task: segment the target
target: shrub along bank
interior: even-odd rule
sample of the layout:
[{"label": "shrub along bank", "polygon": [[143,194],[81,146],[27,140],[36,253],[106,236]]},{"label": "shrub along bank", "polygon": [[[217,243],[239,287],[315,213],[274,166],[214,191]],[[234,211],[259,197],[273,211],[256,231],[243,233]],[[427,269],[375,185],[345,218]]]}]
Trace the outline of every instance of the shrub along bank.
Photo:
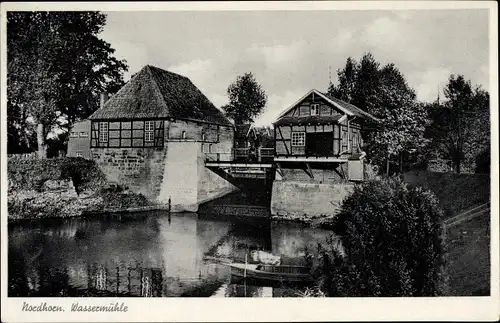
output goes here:
[{"label": "shrub along bank", "polygon": [[118,211],[130,208],[143,207],[151,204],[143,195],[130,192],[123,188],[109,183],[97,165],[92,161],[81,158],[26,159],[8,158],[8,215],[9,221],[16,220],[55,217],[67,217],[78,216],[85,212],[110,211]]},{"label": "shrub along bank", "polygon": [[318,280],[319,290],[327,296],[432,296],[446,294],[446,279],[443,269],[444,262],[443,229],[440,223],[442,212],[437,199],[432,192],[419,188],[409,188],[402,182],[392,179],[385,179],[380,181],[370,181],[355,187],[354,192],[343,202],[341,211],[330,225],[334,232],[341,237],[342,249],[338,245],[338,241],[333,241],[319,248],[314,267],[314,272]]}]

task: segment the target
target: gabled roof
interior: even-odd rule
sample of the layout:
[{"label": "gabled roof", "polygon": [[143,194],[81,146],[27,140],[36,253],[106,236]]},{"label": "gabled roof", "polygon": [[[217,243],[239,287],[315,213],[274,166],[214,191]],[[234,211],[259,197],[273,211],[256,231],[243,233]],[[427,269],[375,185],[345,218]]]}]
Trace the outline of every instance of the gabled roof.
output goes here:
[{"label": "gabled roof", "polygon": [[377,118],[361,109],[356,106],[341,100],[327,94],[324,94],[327,98],[341,106],[350,111],[356,116],[366,119],[370,119],[377,122],[379,121]]},{"label": "gabled roof", "polygon": [[370,119],[374,121],[378,122],[378,119],[368,113],[353,105],[348,103],[341,100],[325,94],[315,89],[312,89],[287,109],[278,116],[278,121],[286,114],[293,109],[299,104],[306,98],[313,93],[324,99],[327,102],[344,113],[349,116],[355,116],[359,117],[363,119]]},{"label": "gabled roof", "polygon": [[102,119],[127,119],[150,118],[174,118],[207,122],[222,125],[233,126],[230,122],[188,78],[147,64],[128,82],[99,109],[89,119],[93,120]]},{"label": "gabled roof", "polygon": [[254,137],[256,137],[255,130],[255,128],[250,124],[236,124],[235,127],[235,139],[245,139],[249,137],[250,133],[253,133]]},{"label": "gabled roof", "polygon": [[336,114],[338,115],[318,115],[299,117],[285,116],[277,120],[274,124],[278,126],[283,125],[299,125],[318,124],[333,123],[342,122],[342,120],[346,118],[344,115]]}]

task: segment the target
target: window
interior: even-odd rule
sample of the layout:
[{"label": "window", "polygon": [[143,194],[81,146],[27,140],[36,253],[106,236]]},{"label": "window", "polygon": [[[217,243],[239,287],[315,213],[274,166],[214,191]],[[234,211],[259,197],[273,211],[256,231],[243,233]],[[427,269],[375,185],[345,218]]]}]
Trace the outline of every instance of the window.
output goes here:
[{"label": "window", "polygon": [[87,137],[88,137],[88,133],[86,132],[80,132],[79,136],[82,138]]},{"label": "window", "polygon": [[347,150],[348,148],[347,133],[346,131],[342,131],[342,148],[343,150]]},{"label": "window", "polygon": [[201,135],[201,140],[204,141],[206,140],[206,136],[205,133],[202,132]]},{"label": "window", "polygon": [[319,113],[319,104],[312,104],[311,106],[310,115],[318,115]]},{"label": "window", "polygon": [[77,151],[76,153],[76,157],[83,157],[83,155],[81,151]]},{"label": "window", "polygon": [[99,142],[107,143],[108,141],[108,123],[106,122],[100,122],[99,125]]},{"label": "window", "polygon": [[71,132],[70,137],[74,137],[72,138],[78,137],[78,132]]},{"label": "window", "polygon": [[357,135],[353,135],[353,149],[356,150],[358,149],[358,137]]},{"label": "window", "polygon": [[146,142],[150,142],[154,141],[154,121],[146,121],[145,124],[145,131],[144,133]]},{"label": "window", "polygon": [[291,142],[292,146],[305,146],[305,132],[292,132],[292,140]]},{"label": "window", "polygon": [[184,131],[182,131],[182,136],[181,134],[182,138],[181,136],[182,139],[186,139],[186,132]]}]

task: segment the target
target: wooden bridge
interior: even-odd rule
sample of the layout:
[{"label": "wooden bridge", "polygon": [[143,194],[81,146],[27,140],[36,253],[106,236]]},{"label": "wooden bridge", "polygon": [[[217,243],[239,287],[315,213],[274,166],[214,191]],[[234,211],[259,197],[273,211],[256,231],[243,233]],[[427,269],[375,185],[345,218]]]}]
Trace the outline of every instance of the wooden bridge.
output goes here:
[{"label": "wooden bridge", "polygon": [[205,166],[232,183],[232,178],[247,178],[266,179],[271,172],[274,166],[273,160],[274,158],[274,148],[263,148],[253,151],[248,148],[236,148],[230,153],[225,154],[215,153],[205,153]]}]

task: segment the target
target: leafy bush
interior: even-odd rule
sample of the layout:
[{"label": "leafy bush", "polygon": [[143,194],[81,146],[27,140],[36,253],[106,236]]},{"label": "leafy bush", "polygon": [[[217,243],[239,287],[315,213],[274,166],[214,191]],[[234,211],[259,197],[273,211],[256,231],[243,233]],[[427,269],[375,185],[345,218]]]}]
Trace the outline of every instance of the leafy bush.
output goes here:
[{"label": "leafy bush", "polygon": [[442,273],[444,253],[442,239],[443,230],[440,221],[442,211],[438,205],[438,201],[433,194],[420,188],[409,189],[401,181],[394,179],[386,179],[379,181],[370,181],[356,187],[352,195],[343,202],[341,211],[334,223],[333,230],[341,236],[343,248],[346,256],[341,255],[338,248],[322,249],[321,265],[315,269],[322,289],[328,296],[429,296],[438,295],[441,291],[443,279]]},{"label": "leafy bush", "polygon": [[488,174],[490,173],[490,149],[489,147],[476,156],[475,165],[475,173],[479,173]]},{"label": "leafy bush", "polygon": [[9,189],[14,190],[34,190],[39,191],[45,181],[49,180],[72,179],[75,187],[78,193],[87,190],[91,190],[96,191],[106,184],[106,179],[104,175],[93,161],[86,160],[82,158],[63,158],[41,159],[27,159],[25,160],[13,158],[8,160],[8,167],[7,169],[9,181]]}]

